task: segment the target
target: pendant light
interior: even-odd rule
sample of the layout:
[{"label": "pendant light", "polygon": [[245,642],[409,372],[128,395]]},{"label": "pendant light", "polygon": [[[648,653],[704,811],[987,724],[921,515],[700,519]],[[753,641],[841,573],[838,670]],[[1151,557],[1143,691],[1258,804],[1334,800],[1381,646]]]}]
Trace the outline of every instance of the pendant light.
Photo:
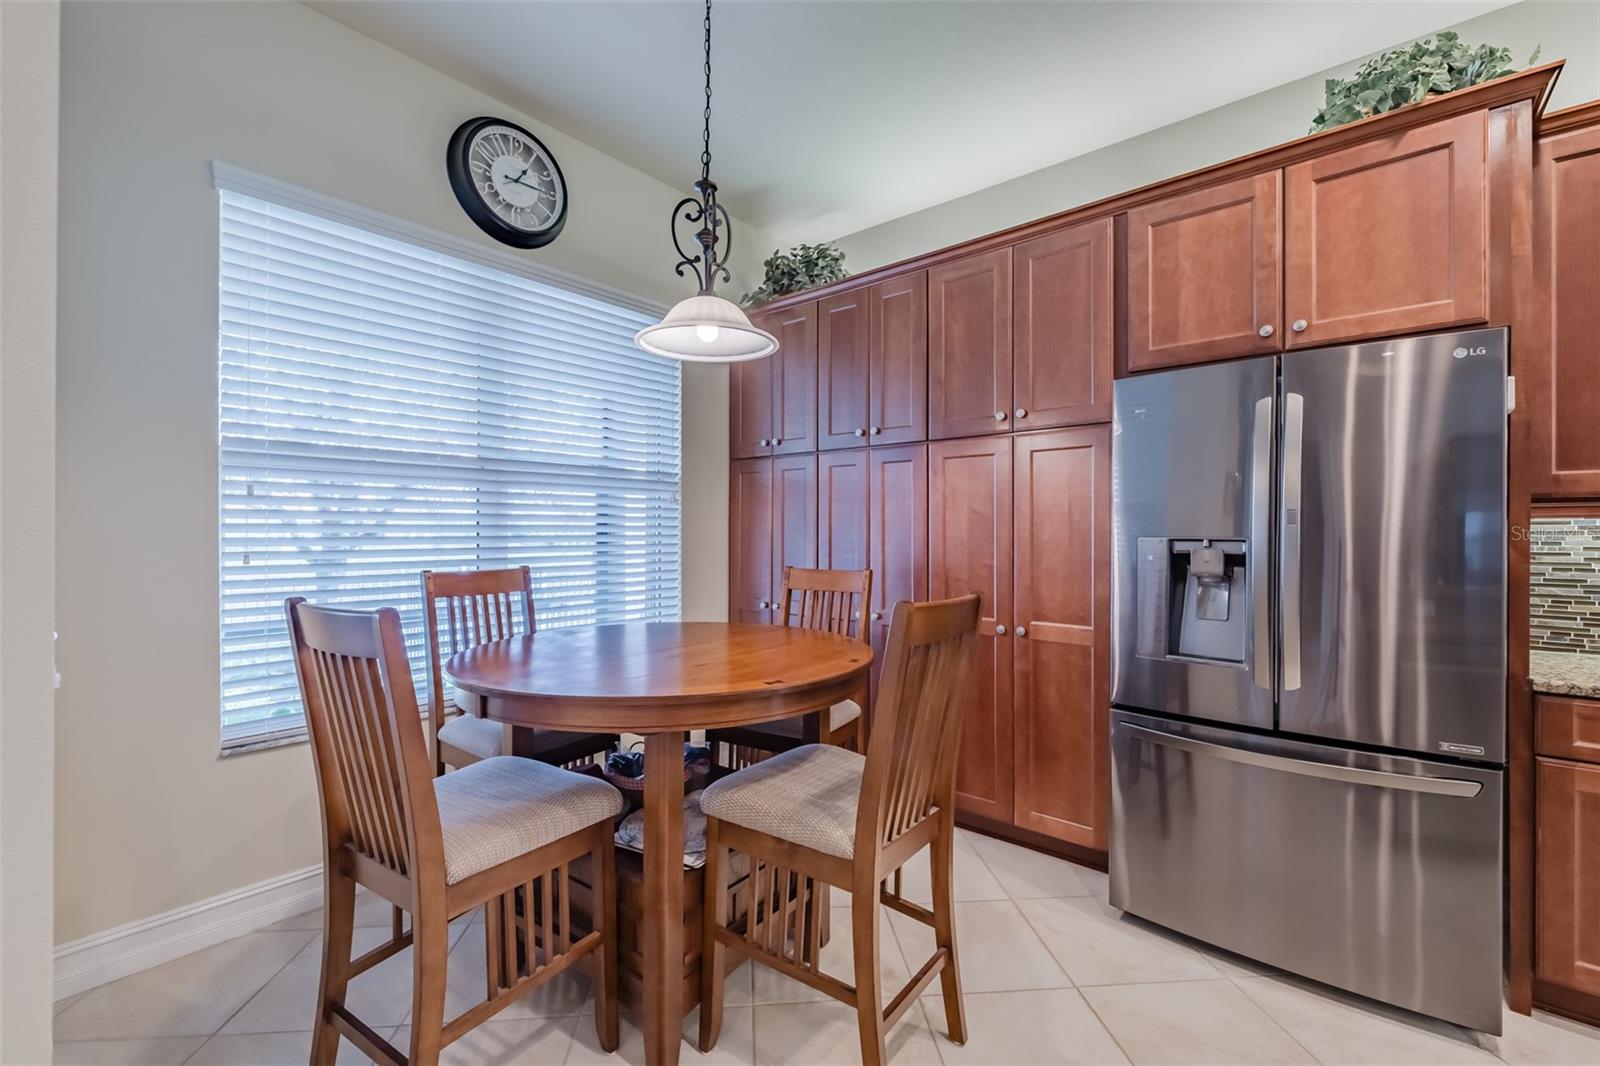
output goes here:
[{"label": "pendant light", "polygon": [[[717,185],[710,179],[711,59],[711,1],[706,1],[704,23],[704,126],[701,176],[693,185],[696,195],[684,198],[673,208],[669,223],[679,260],[674,271],[680,276],[691,270],[701,285],[698,293],[676,304],[660,323],[643,329],[634,337],[637,345],[654,354],[689,361],[729,363],[766,357],[778,350],[777,338],[753,325],[740,307],[714,292],[718,277],[729,282],[728,255],[718,256],[718,243],[731,248],[731,222],[725,208],[717,201]],[[699,245],[699,253],[690,255],[679,238],[679,221],[699,226],[690,243]]]}]

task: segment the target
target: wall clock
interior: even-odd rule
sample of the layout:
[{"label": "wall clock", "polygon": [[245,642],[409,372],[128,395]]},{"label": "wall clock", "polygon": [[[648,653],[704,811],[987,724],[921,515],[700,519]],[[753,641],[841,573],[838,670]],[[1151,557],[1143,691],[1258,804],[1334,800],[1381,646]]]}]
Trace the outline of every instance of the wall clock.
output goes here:
[{"label": "wall clock", "polygon": [[567,216],[568,199],[564,177],[553,156],[538,138],[516,124],[492,117],[479,117],[463,123],[452,135],[445,155],[450,183],[464,211],[485,233],[506,244],[521,248],[538,248],[553,242],[562,230]]}]

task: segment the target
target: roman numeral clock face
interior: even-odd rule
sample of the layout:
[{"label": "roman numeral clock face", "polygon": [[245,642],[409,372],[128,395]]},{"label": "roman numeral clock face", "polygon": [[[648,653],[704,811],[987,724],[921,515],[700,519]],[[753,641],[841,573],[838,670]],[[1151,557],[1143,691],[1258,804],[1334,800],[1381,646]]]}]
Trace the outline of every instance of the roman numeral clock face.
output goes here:
[{"label": "roman numeral clock face", "polygon": [[503,243],[522,248],[538,248],[554,240],[564,224],[567,212],[567,190],[558,164],[545,146],[529,132],[504,120],[481,118],[464,123],[453,135],[447,153],[447,166],[452,187],[465,212],[480,228]]}]

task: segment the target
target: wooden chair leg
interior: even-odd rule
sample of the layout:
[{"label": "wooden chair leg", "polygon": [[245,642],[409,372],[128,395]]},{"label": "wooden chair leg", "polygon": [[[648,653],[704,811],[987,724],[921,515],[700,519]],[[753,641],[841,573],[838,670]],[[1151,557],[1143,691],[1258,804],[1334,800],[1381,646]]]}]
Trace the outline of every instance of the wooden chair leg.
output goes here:
[{"label": "wooden chair leg", "polygon": [[352,948],[356,883],[338,871],[331,858],[326,864],[322,964],[319,984],[318,1001],[310,1060],[311,1066],[333,1066],[339,1048],[340,1034],[331,1022],[330,1007],[344,1005],[349,976]]},{"label": "wooden chair leg", "polygon": [[947,951],[947,958],[940,972],[940,977],[949,1039],[960,1046],[966,1043],[967,1035],[962,996],[953,912],[953,820],[946,818],[931,843],[931,891],[936,946]]},{"label": "wooden chair leg", "polygon": [[597,1037],[602,1050],[607,1053],[616,1052],[620,1042],[618,995],[618,959],[616,899],[615,846],[610,821],[597,824],[594,858],[599,874],[599,899],[597,927],[601,930],[603,940],[597,955],[597,971],[595,984]]},{"label": "wooden chair leg", "polygon": [[436,1066],[442,1048],[448,947],[447,925],[441,894],[431,905],[424,902],[413,916],[413,1005],[410,1018],[411,1036],[408,1057],[409,1066]]},{"label": "wooden chair leg", "polygon": [[851,902],[856,1003],[863,1066],[883,1066],[887,1062],[886,1039],[880,978],[878,902],[875,890],[875,880],[869,872],[865,878],[857,875],[853,886]]},{"label": "wooden chair leg", "polygon": [[725,949],[717,939],[717,931],[727,926],[729,914],[726,884],[727,870],[726,852],[719,840],[719,824],[717,819],[708,817],[706,832],[706,860],[704,870],[704,903],[702,917],[701,985],[700,994],[699,1051],[709,1053],[719,1038],[723,1018]]}]

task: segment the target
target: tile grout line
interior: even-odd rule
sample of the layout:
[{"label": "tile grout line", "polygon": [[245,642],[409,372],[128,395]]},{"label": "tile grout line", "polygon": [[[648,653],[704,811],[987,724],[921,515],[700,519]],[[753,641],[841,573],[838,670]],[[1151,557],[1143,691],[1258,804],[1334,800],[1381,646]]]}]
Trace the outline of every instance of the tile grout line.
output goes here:
[{"label": "tile grout line", "polygon": [[1240,978],[1236,975],[1223,973],[1224,977],[1246,1001],[1264,1016],[1275,1027],[1282,1031],[1287,1038],[1303,1051],[1315,1062],[1327,1066],[1326,1062],[1298,1039],[1282,1024],[1251,997],[1239,983]]},{"label": "tile grout line", "polygon": [[302,954],[318,941],[318,934],[313,933],[300,950],[290,955],[288,959],[264,981],[245,997],[238,1007],[225,1018],[209,1035],[205,1036],[192,1052],[182,1060],[182,1064],[186,1064],[215,1037],[263,990],[282,973]]}]

